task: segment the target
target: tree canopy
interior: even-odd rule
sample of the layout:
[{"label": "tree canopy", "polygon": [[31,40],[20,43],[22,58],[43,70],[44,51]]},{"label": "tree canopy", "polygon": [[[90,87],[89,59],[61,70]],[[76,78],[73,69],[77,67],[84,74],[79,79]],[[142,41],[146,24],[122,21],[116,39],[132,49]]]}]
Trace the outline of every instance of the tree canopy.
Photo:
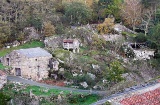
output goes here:
[{"label": "tree canopy", "polygon": [[70,2],[72,3],[68,3],[65,7],[65,15],[68,20],[69,20],[70,24],[76,25],[85,24],[91,19],[91,9],[89,8],[84,4],[77,2]]}]

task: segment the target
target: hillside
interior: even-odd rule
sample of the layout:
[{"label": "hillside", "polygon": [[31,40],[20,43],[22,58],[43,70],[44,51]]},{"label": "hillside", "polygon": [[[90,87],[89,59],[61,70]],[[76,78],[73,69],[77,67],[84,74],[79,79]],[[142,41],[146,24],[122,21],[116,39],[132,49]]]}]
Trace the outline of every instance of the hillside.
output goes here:
[{"label": "hillside", "polygon": [[[76,88],[91,91],[105,91],[107,92],[106,96],[119,92],[122,92],[128,88],[147,83],[160,78],[160,40],[160,0],[154,0],[154,2],[148,2],[149,0],[124,0],[0,0],[0,68],[7,73],[7,75],[21,76],[23,78],[30,80],[35,80],[41,83],[45,83],[49,85],[56,85],[60,83],[67,88]],[[65,94],[61,94],[58,90],[59,95],[55,91],[56,95],[52,94],[53,98],[52,103],[54,103],[57,99],[61,100],[64,96],[64,102],[74,103],[78,104],[85,100],[85,97],[93,98],[93,102],[100,97],[96,96],[84,95],[73,95],[72,92],[68,93],[69,97]],[[16,87],[15,83],[8,83],[6,89],[7,94],[13,96],[18,93],[19,97],[23,92],[13,89],[13,92],[9,93],[8,88]],[[44,93],[38,88],[32,87],[36,97],[38,94],[35,92]],[[38,101],[48,105],[49,98],[43,96],[44,100]],[[41,47],[41,50],[31,50],[28,48],[33,48],[38,49],[35,47]],[[43,56],[43,49],[50,57],[44,58],[48,56]],[[28,94],[32,92],[27,90],[26,96],[30,101]],[[15,100],[21,101],[17,98],[11,97]],[[47,95],[52,93],[48,90]],[[2,97],[5,92],[2,91]],[[36,54],[40,54],[37,57]]]}]

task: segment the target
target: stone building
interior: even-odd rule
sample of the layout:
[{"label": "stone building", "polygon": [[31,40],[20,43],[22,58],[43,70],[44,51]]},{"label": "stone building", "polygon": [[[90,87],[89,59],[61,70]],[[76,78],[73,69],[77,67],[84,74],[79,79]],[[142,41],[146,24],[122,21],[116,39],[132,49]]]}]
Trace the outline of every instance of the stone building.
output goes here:
[{"label": "stone building", "polygon": [[43,49],[38,47],[37,48],[33,48],[25,49],[15,50],[10,53],[2,58],[2,61],[3,65],[12,67],[11,74],[14,74],[16,76],[21,76],[25,78],[29,78],[35,80],[41,80],[43,78],[47,78],[48,76],[48,70],[50,69],[48,65],[49,65],[49,61],[52,57],[52,55]]},{"label": "stone building", "polygon": [[79,53],[79,46],[80,44],[78,40],[76,39],[64,39],[63,42],[63,48],[69,50],[73,50],[74,54],[75,52]]}]

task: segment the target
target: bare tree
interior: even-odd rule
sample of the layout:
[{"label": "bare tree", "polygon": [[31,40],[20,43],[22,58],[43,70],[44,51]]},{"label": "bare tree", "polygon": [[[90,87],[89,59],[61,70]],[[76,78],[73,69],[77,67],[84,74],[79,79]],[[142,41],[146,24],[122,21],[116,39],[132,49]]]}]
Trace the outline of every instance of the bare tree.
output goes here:
[{"label": "bare tree", "polygon": [[141,13],[142,9],[140,8],[142,8],[141,4],[141,0],[124,0],[124,3],[122,4],[121,11],[121,15],[123,19],[125,22],[126,23],[132,27],[133,29],[134,32],[136,28],[136,24],[137,26],[141,21]]},{"label": "bare tree", "polygon": [[155,11],[152,7],[148,9],[144,9],[142,19],[141,17],[142,21],[141,28],[143,31],[144,29],[145,35],[147,35],[149,28],[149,27],[155,25],[150,21],[152,21],[155,13]]}]

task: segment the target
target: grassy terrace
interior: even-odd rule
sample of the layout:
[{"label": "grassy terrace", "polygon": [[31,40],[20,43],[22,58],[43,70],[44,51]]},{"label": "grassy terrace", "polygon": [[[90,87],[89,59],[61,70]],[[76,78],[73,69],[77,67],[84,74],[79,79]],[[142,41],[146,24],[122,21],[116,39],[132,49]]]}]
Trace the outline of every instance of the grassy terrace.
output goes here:
[{"label": "grassy terrace", "polygon": [[5,69],[5,65],[4,67],[2,63],[0,63],[0,70],[1,70]]},{"label": "grassy terrace", "polygon": [[[54,89],[50,89],[44,88],[37,86],[36,86],[20,85],[12,83],[7,83],[1,91],[0,89],[0,92],[2,92],[6,94],[12,98],[14,99],[15,95],[19,96],[21,94],[25,92],[25,93],[29,94],[29,91],[32,90],[32,93],[36,95],[36,96],[40,96],[49,97],[52,95],[54,95],[56,98],[62,91],[63,90]],[[66,90],[63,91],[63,96],[65,96],[67,100],[67,102],[70,102],[66,105],[88,105],[92,103],[97,101],[100,97],[98,95],[84,94],[83,93],[84,98],[80,97],[81,93],[77,92],[73,92],[72,95],[72,97],[68,98],[68,96],[70,93],[70,91]],[[45,102],[41,102],[45,105],[50,105],[47,101],[43,101]],[[44,91],[47,90],[49,91]]]},{"label": "grassy terrace", "polygon": [[[43,48],[44,47],[44,43],[39,41],[30,41],[32,42],[28,42],[22,45],[16,47],[12,47],[8,49],[4,49],[0,50],[0,57],[4,56],[14,50],[20,49],[33,48],[38,47],[42,47]],[[1,66],[0,65],[0,67],[1,67]]]}]

